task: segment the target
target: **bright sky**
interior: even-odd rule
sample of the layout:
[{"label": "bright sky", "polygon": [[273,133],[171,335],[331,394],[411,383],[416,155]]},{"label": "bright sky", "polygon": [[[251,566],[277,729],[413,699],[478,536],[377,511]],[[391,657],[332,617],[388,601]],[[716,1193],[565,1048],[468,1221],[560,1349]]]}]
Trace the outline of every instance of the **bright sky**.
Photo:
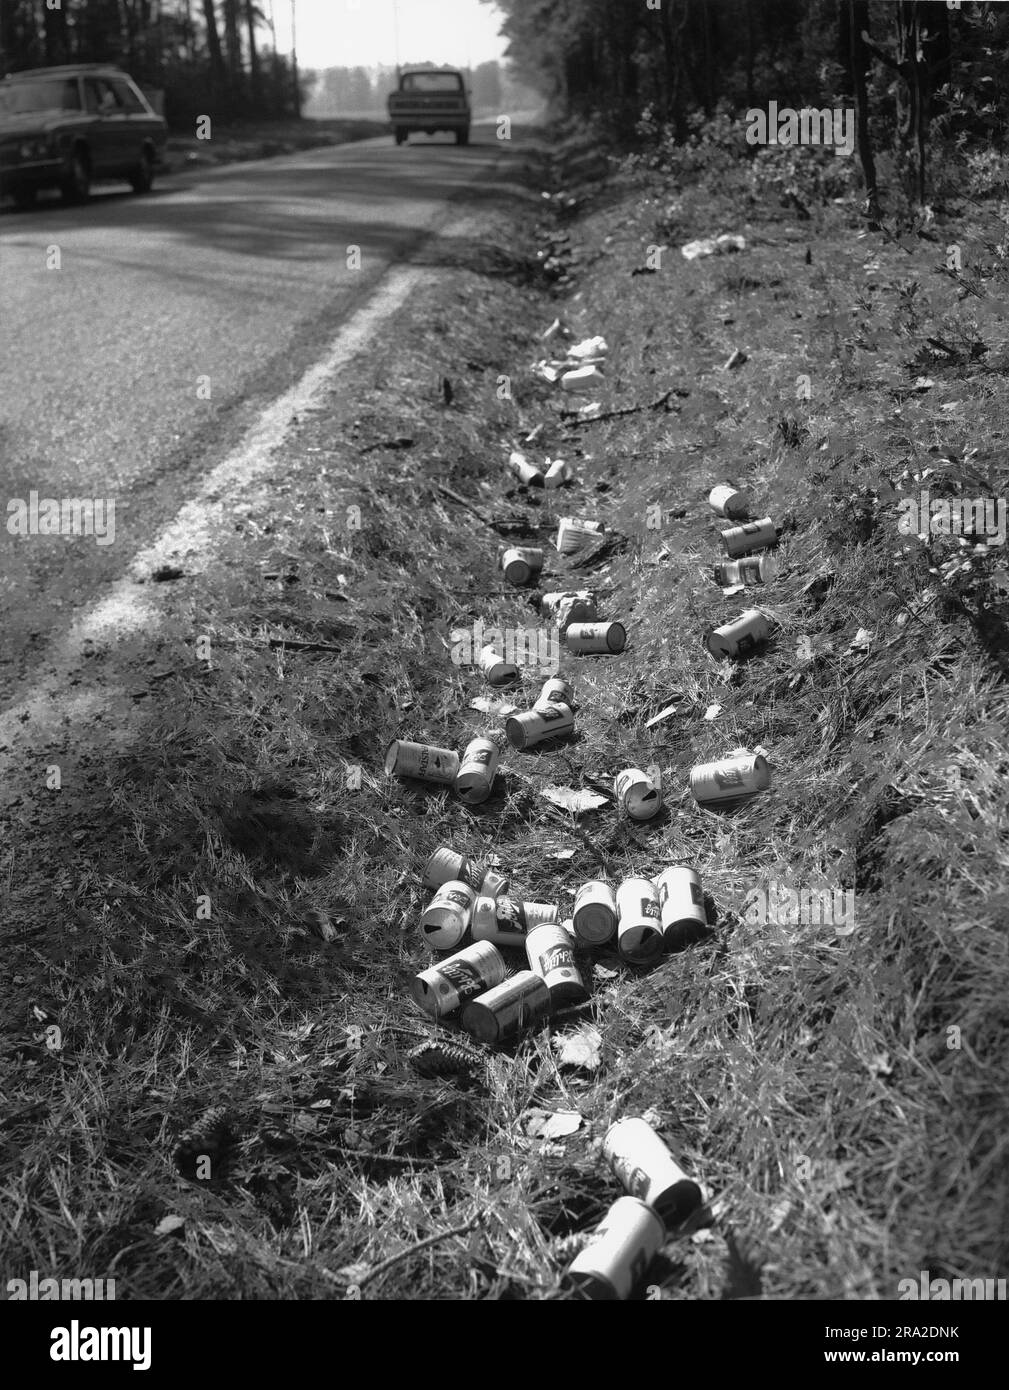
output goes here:
[{"label": "bright sky", "polygon": [[[466,66],[503,57],[505,42],[497,33],[504,18],[495,5],[475,0],[295,0],[297,21],[297,47],[300,66],[306,67],[394,65],[397,61],[396,34],[398,15],[399,61],[405,63],[427,60],[452,66]],[[288,52],[291,45],[291,0],[272,0],[279,51]],[[269,11],[270,0],[263,5]]]}]

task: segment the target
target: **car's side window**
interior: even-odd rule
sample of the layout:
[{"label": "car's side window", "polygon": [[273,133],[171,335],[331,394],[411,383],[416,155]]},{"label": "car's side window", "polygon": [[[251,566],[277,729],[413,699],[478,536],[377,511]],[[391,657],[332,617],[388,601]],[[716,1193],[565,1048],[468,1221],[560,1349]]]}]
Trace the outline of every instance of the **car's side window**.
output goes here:
[{"label": "car's side window", "polygon": [[89,78],[84,81],[86,110],[90,114],[98,114],[101,108],[102,89],[104,85],[97,79]]},{"label": "car's side window", "polygon": [[140,97],[129,80],[125,78],[109,78],[108,84],[115,94],[122,110],[129,115],[146,113],[144,104]]},{"label": "car's side window", "polygon": [[123,106],[107,79],[91,78],[86,80],[86,91],[87,109],[91,114],[110,115],[123,114]]},{"label": "car's side window", "polygon": [[79,88],[76,79],[68,79],[63,84],[63,88],[61,106],[63,110],[81,110],[81,104]]}]

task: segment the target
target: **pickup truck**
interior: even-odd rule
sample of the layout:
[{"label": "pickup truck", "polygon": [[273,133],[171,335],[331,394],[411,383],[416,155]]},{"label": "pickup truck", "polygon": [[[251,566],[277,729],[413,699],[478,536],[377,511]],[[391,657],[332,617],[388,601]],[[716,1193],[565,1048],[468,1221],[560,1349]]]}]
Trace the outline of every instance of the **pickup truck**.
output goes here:
[{"label": "pickup truck", "polygon": [[397,146],[404,143],[412,131],[433,134],[437,131],[454,131],[457,145],[468,145],[470,136],[471,108],[462,74],[457,69],[406,69],[401,73],[398,90],[388,96],[387,108]]}]

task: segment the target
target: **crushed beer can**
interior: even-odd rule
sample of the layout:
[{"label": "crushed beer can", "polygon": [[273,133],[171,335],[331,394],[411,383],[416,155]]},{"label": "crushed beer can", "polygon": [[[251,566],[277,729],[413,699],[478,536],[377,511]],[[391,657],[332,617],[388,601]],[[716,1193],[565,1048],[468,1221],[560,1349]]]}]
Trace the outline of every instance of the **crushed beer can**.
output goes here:
[{"label": "crushed beer can", "polygon": [[428,943],[437,950],[451,950],[461,942],[469,925],[476,894],[470,886],[461,880],[452,880],[440,886],[421,917],[421,928]]},{"label": "crushed beer can", "polygon": [[661,810],[663,803],[661,786],[655,783],[647,773],[637,768],[626,768],[615,777],[614,790],[617,801],[631,819],[641,822],[650,820]]},{"label": "crushed beer can", "polygon": [[691,794],[699,804],[714,804],[740,801],[768,788],[771,780],[770,767],[766,759],[760,754],[740,753],[715,762],[697,765],[691,770],[689,782]]},{"label": "crushed beer can", "polygon": [[384,764],[386,773],[401,778],[413,778],[417,780],[446,785],[454,783],[459,767],[459,758],[456,751],[403,740],[393,740],[387,747]]},{"label": "crushed beer can", "polygon": [[667,1146],[655,1131],[643,1118],[626,1118],[611,1125],[603,1140],[603,1153],[615,1175],[630,1195],[640,1200],[657,1213],[667,1228],[675,1228],[704,1203],[702,1188],[680,1169]]},{"label": "crushed beer can", "polygon": [[552,703],[507,717],[505,728],[507,737],[512,746],[521,752],[553,738],[570,734],[574,728],[574,715],[569,707],[560,703]]},{"label": "crushed beer can", "polygon": [[616,895],[618,917],[617,934],[618,952],[622,959],[633,965],[648,965],[663,954],[664,945],[657,888],[651,881],[643,878],[629,878],[619,885]]},{"label": "crushed beer can", "polygon": [[600,653],[615,654],[623,651],[626,644],[626,630],[620,622],[599,623],[573,622],[567,628],[564,634],[565,641],[569,650],[577,654],[596,654]]},{"label": "crushed beer can", "polygon": [[530,968],[543,979],[555,1007],[583,1002],[590,996],[575,960],[572,939],[559,923],[552,921],[530,928],[526,936],[525,947]]},{"label": "crushed beer can", "polygon": [[490,990],[467,1003],[460,1018],[461,1027],[472,1036],[483,1042],[496,1044],[507,1040],[548,1015],[551,1008],[550,993],[544,981],[531,970],[518,972]]},{"label": "crushed beer can", "polygon": [[711,491],[708,500],[711,507],[717,514],[731,519],[745,517],[749,510],[749,498],[746,492],[727,484],[715,486]]},{"label": "crushed beer can", "polygon": [[657,1212],[636,1197],[626,1196],[617,1199],[562,1277],[561,1292],[588,1300],[626,1300],[643,1279],[650,1264],[664,1244],[666,1236],[665,1224]]},{"label": "crushed beer can", "polygon": [[706,630],[703,639],[708,652],[717,659],[746,657],[751,654],[770,637],[771,622],[765,613],[755,608],[744,612],[730,622]]},{"label": "crushed beer can", "polygon": [[547,489],[555,489],[572,478],[572,470],[570,464],[562,459],[550,460],[545,475],[544,482]]},{"label": "crushed beer can", "polygon": [[570,624],[576,622],[592,622],[598,619],[597,602],[596,595],[586,589],[577,591],[553,592],[543,594],[540,600],[540,613],[559,627],[563,633]]},{"label": "crushed beer can", "polygon": [[702,939],[707,933],[707,918],[701,878],[694,868],[683,865],[673,865],[665,869],[655,881],[658,892],[661,923],[666,949],[679,951],[692,942]]},{"label": "crushed beer can", "polygon": [[600,539],[604,533],[602,524],[593,520],[565,517],[559,520],[557,538],[555,544],[557,550],[563,554],[575,554],[587,545]]},{"label": "crushed beer can", "polygon": [[730,558],[735,558],[766,547],[775,545],[778,539],[776,526],[770,516],[720,532],[722,541]]},{"label": "crushed beer can", "polygon": [[580,886],[576,894],[572,914],[573,927],[577,939],[587,945],[601,945],[610,940],[617,930],[618,915],[616,898],[612,885],[602,880],[592,880]]},{"label": "crushed beer can", "polygon": [[452,880],[461,880],[476,891],[495,896],[507,890],[509,879],[494,867],[474,862],[446,846],[442,846],[431,853],[422,872],[422,882],[425,887],[435,889]]},{"label": "crushed beer can", "polygon": [[560,377],[560,384],[563,390],[571,392],[591,392],[606,384],[605,377],[596,365],[587,365],[567,371]]},{"label": "crushed beer can", "polygon": [[498,984],[505,978],[506,966],[503,958],[495,946],[485,941],[479,941],[416,975],[410,990],[416,1002],[434,1019],[444,1018],[459,1009],[468,999],[475,997]]}]

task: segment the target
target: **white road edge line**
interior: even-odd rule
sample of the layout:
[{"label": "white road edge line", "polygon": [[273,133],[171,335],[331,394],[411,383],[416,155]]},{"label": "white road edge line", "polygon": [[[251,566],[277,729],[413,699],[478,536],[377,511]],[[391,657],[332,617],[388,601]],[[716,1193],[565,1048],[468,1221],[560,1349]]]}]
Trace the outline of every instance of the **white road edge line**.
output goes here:
[{"label": "white road edge line", "polygon": [[[389,271],[370,298],[342,327],[323,356],[295,384],[262,412],[235,449],[207,475],[195,498],[186,503],[150,546],[134,556],[130,566],[133,575],[184,557],[187,574],[205,567],[231,518],[230,504],[220,501],[270,472],[273,452],[282,445],[296,416],[313,408],[337,375],[367,344],[371,336],[400,309],[413,291],[437,277],[428,269],[402,268]],[[48,679],[35,685],[13,706],[0,714],[0,750],[8,756],[29,744],[39,748],[59,730],[66,734],[72,724],[101,718],[126,692],[109,681],[81,683],[89,674],[83,664],[86,643],[112,643],[141,634],[150,637],[159,630],[164,616],[149,583],[141,589],[129,574],[115,582],[107,596],[89,606],[47,653]],[[125,710],[117,710],[116,736],[126,733],[125,725],[143,718],[130,699]]]}]

